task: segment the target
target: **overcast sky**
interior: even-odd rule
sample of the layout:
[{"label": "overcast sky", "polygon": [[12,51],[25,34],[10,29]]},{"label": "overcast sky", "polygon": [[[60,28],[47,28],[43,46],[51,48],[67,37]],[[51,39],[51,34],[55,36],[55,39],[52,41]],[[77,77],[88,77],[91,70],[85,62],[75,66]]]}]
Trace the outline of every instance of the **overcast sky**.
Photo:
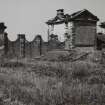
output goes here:
[{"label": "overcast sky", "polygon": [[65,13],[69,13],[70,14],[79,10],[86,9],[87,9],[93,13],[95,15],[99,17],[101,21],[105,21],[105,12],[104,14],[105,6],[105,0],[0,0],[0,22],[5,22],[5,24],[7,27],[6,32],[7,30],[10,39],[15,40],[17,34],[26,34],[26,36],[28,40],[32,40],[35,35],[40,34],[41,34],[44,39],[46,40],[47,32],[47,26],[45,23],[47,20],[55,16],[56,14],[56,10],[59,9],[63,8],[65,11]]}]

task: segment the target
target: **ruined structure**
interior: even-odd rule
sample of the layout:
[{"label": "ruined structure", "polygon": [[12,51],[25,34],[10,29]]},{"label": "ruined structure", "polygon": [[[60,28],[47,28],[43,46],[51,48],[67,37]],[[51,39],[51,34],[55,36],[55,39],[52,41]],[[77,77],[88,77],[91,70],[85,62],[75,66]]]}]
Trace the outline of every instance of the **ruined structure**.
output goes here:
[{"label": "ruined structure", "polygon": [[[64,14],[64,10],[63,9],[59,9],[58,11],[57,9],[57,14],[53,19],[49,20],[46,22],[48,26],[48,42],[46,42],[42,39],[41,35],[37,35],[31,42],[27,41],[24,34],[19,34],[17,39],[14,41],[10,41],[8,37],[8,35],[5,31],[6,27],[7,28],[4,24],[5,23],[0,23],[0,56],[3,55],[3,56],[13,58],[11,57],[23,58],[27,57],[32,58],[36,56],[41,56],[39,55],[45,54],[49,51],[54,50],[63,50],[70,50],[76,47],[76,48],[78,47],[83,49],[83,47],[90,47],[94,48],[94,46],[98,46],[101,39],[97,38],[96,33],[97,29],[96,29],[98,18],[86,9],[76,12],[70,15],[68,14]],[[97,43],[98,41],[98,45]]]},{"label": "ruined structure", "polygon": [[0,23],[0,56],[4,56],[2,55],[6,54],[6,48],[7,50],[6,45],[6,38],[7,36],[5,30],[7,27],[3,24],[5,23]]},{"label": "ruined structure", "polygon": [[[96,31],[97,21],[99,21],[99,19],[94,15],[92,13],[85,9],[74,13],[70,15],[68,14],[64,14],[64,10],[63,9],[59,9],[58,11],[57,9],[57,14],[54,18],[49,20],[46,22],[48,26],[48,41],[53,33],[54,34],[55,29],[56,31],[56,26],[62,25],[63,23],[62,29],[60,29],[61,32],[63,28],[64,29],[62,37],[63,37],[65,44],[65,49],[69,50],[75,47],[85,47],[89,46],[87,47],[93,46],[91,47],[95,46],[96,40]],[[59,34],[58,36],[60,36]]]},{"label": "ruined structure", "polygon": [[27,41],[24,34],[19,34],[17,39],[14,41],[10,41],[8,37],[8,35],[5,31],[6,27],[7,28],[4,24],[5,23],[0,23],[0,57],[12,58],[16,57],[14,58],[24,58],[26,57],[31,58],[36,56],[40,56],[42,54],[46,53],[47,49],[47,44],[45,43],[40,35],[37,35],[31,42]]},{"label": "ruined structure", "polygon": [[24,34],[19,34],[17,39],[14,41],[10,41],[8,38],[7,41],[8,44],[6,45],[8,49],[7,54],[8,57],[14,57],[23,58],[27,57],[28,58],[32,58],[38,56],[39,56],[46,53],[47,49],[47,44],[45,43],[40,35],[38,35],[31,41],[30,42],[26,39]]}]

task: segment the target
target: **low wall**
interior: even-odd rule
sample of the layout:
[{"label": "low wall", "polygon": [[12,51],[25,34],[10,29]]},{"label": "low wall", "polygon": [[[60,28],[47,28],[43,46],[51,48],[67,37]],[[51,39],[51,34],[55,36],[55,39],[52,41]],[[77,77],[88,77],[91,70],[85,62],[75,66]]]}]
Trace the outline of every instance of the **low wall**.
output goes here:
[{"label": "low wall", "polygon": [[60,49],[64,48],[61,46],[64,46],[64,43],[60,42],[58,43],[54,41],[53,43],[53,41],[45,42],[40,35],[38,35],[30,42],[26,40],[25,35],[21,34],[17,36],[19,37],[14,41],[10,41],[7,34],[7,36],[5,36],[4,44],[5,46],[4,53],[5,51],[5,56],[9,58],[17,57],[20,58],[28,57],[31,58],[45,54],[47,51],[56,49]]}]

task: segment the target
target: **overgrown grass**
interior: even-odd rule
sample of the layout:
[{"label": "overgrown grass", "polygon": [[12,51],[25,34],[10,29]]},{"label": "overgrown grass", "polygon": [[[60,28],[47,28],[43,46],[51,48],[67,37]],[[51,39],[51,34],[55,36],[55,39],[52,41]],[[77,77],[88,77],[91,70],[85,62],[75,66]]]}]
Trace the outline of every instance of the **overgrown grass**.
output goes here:
[{"label": "overgrown grass", "polygon": [[16,68],[12,67],[4,67],[0,68],[0,99],[1,105],[105,105],[105,78],[105,68],[100,64],[92,62],[85,61],[67,62],[59,62],[53,61],[55,62],[45,61],[36,61],[34,62],[33,62],[32,66],[21,66]]}]

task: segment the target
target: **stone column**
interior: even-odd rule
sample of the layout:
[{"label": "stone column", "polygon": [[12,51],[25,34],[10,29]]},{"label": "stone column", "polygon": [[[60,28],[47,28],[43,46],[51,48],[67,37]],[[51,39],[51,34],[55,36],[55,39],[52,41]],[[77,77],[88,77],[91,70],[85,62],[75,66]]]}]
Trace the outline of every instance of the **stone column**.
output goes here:
[{"label": "stone column", "polygon": [[65,35],[65,49],[68,50],[72,50],[74,46],[73,41],[73,28],[72,30],[73,26],[71,23],[66,23],[65,26],[66,26],[65,30],[66,28]]},{"label": "stone column", "polygon": [[54,25],[51,25],[50,28],[50,34],[51,36],[54,32]]},{"label": "stone column", "polygon": [[50,41],[51,37],[49,37],[53,34],[54,30],[54,24],[50,25],[48,25],[48,49],[47,49],[49,52],[50,48]]},{"label": "stone column", "polygon": [[23,58],[25,57],[25,35],[23,34],[19,34],[19,38],[20,46],[20,57]]},{"label": "stone column", "polygon": [[71,43],[71,49],[75,48],[74,47],[74,42],[75,38],[74,29],[73,23],[69,23],[69,31]]},{"label": "stone column", "polygon": [[50,39],[50,35],[53,34],[54,30],[54,25],[48,25],[48,42]]},{"label": "stone column", "polygon": [[7,55],[8,53],[8,34],[6,33],[4,33],[4,54]]},{"label": "stone column", "polygon": [[49,43],[50,31],[50,26],[48,24],[48,32],[47,30],[48,37],[48,41]]}]

